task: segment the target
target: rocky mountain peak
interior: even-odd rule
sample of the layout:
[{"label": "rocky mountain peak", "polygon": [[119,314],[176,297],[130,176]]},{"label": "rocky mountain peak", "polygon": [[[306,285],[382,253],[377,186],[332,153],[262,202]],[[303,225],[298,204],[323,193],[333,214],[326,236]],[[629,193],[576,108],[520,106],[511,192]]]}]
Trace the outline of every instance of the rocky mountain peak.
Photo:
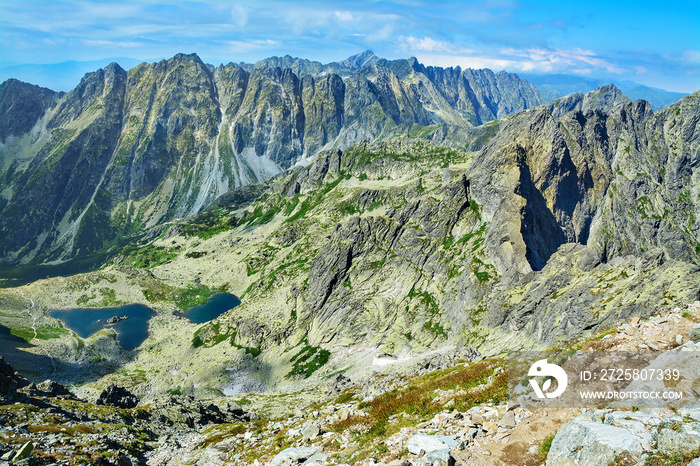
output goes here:
[{"label": "rocky mountain peak", "polygon": [[4,143],[9,136],[19,136],[28,132],[45,113],[48,109],[56,105],[57,99],[63,94],[54,91],[14,79],[10,79],[0,84],[0,142]]},{"label": "rocky mountain peak", "polygon": [[630,103],[631,99],[624,95],[614,84],[611,83],[584,94],[576,93],[550,102],[547,106],[556,118],[570,112],[577,111],[585,112],[589,110],[599,109],[600,110],[610,109],[619,104],[626,103]]},{"label": "rocky mountain peak", "polygon": [[348,58],[338,63],[342,66],[352,69],[359,69],[365,67],[370,66],[376,63],[380,60],[371,50],[366,50]]}]

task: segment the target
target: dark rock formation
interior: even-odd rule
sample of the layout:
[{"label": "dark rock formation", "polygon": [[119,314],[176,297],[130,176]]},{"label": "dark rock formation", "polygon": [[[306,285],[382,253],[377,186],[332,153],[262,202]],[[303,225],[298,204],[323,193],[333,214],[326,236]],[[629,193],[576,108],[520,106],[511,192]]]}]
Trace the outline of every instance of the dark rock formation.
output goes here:
[{"label": "dark rock formation", "polygon": [[96,402],[97,405],[103,405],[127,409],[136,407],[139,403],[139,399],[125,388],[112,384],[110,384],[101,392]]},{"label": "dark rock formation", "polygon": [[18,389],[28,385],[28,381],[25,379],[14,370],[11,365],[6,362],[3,356],[0,356],[0,396],[8,400],[13,398]]}]

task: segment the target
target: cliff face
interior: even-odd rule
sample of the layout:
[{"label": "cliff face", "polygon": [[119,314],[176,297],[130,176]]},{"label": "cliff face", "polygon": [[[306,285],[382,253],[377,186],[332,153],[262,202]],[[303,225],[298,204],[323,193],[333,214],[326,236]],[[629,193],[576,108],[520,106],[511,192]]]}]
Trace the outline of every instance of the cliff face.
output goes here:
[{"label": "cliff face", "polygon": [[268,59],[253,66],[228,64],[216,68],[206,65],[195,55],[178,55],[168,60],[139,66],[127,72],[115,64],[85,76],[77,88],[65,95],[11,80],[1,85],[0,102],[3,120],[0,130],[2,237],[0,260],[18,263],[62,260],[106,249],[119,238],[165,221],[201,210],[219,196],[238,186],[263,181],[328,147],[345,148],[354,143],[412,131],[435,132],[434,123],[466,128],[541,103],[534,87],[512,75],[484,70],[425,68],[413,59],[386,61],[366,52],[342,62],[326,65],[288,57]]}]

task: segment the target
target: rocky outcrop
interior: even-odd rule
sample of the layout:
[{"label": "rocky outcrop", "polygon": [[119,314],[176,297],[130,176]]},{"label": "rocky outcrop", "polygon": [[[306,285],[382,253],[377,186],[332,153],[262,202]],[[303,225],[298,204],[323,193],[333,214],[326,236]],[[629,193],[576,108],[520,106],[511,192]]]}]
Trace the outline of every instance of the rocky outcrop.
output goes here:
[{"label": "rocky outcrop", "polygon": [[136,407],[139,403],[139,399],[129,391],[126,389],[113,384],[110,384],[101,392],[96,402],[97,405],[103,405],[127,409]]},{"label": "rocky outcrop", "polygon": [[[248,256],[246,270],[254,278],[236,315],[218,319],[230,329],[217,335],[214,324],[206,325],[200,333],[211,345],[238,329],[256,328],[268,346],[308,338],[308,346],[330,350],[360,344],[375,347],[377,359],[389,361],[451,343],[478,348],[483,354],[502,351],[504,339],[514,348],[535,347],[615,324],[618,320],[653,314],[660,300],[671,306],[699,299],[700,287],[697,271],[700,204],[694,193],[696,129],[689,123],[697,120],[698,93],[654,114],[646,103],[625,100],[613,86],[576,99],[577,104],[556,113],[545,105],[505,118],[489,139],[483,126],[485,145],[473,157],[420,141],[398,138],[378,144],[358,144],[345,151],[323,151],[311,165],[297,168],[272,183],[266,197],[253,204],[239,224],[254,226],[252,212],[268,212],[269,234],[248,241],[247,230],[239,229],[241,242],[260,249]],[[263,309],[271,298],[282,308],[272,320]],[[258,344],[251,335],[244,346]]]},{"label": "rocky outcrop", "polygon": [[[200,437],[198,431],[208,426],[235,423],[244,423],[258,418],[255,414],[245,411],[234,403],[225,404],[221,407],[189,397],[173,396],[151,398],[147,405],[135,409],[138,400],[124,389],[110,385],[96,405],[78,399],[69,394],[63,386],[51,381],[22,388],[20,398],[6,398],[23,379],[0,357],[0,463],[48,465],[67,464],[66,459],[80,458],[93,464],[116,465],[146,465],[148,460],[146,455],[160,447],[179,448]],[[9,440],[20,437],[22,442]]]},{"label": "rocky outcrop", "polygon": [[28,381],[15,372],[11,365],[4,361],[4,357],[0,355],[0,396],[5,400],[11,400],[16,395],[17,389],[21,388],[27,385]]},{"label": "rocky outcrop", "polygon": [[[9,79],[0,85],[0,143],[8,143],[8,138],[14,136],[15,138],[23,136],[30,132],[49,109],[55,106],[62,95],[48,89],[22,82],[15,79]],[[12,160],[2,160],[9,166]]]},{"label": "rocky outcrop", "polygon": [[626,411],[598,410],[584,413],[558,430],[547,456],[546,466],[553,466],[574,464],[589,465],[607,464],[621,460],[634,462],[657,461],[662,464],[674,457],[695,457],[700,447],[700,425],[697,421],[700,417],[698,406],[689,406],[680,409],[676,415],[664,415],[655,411]]},{"label": "rocky outcrop", "polygon": [[64,385],[49,379],[48,379],[38,384],[32,383],[20,389],[21,392],[34,397],[40,396],[49,397],[60,397],[75,398],[72,394]]}]

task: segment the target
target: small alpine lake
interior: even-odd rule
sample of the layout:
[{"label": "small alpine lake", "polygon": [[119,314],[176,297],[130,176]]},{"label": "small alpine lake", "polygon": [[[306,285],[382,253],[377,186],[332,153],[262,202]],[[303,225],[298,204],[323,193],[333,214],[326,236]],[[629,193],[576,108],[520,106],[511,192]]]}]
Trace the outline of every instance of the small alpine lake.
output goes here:
[{"label": "small alpine lake", "polygon": [[[82,338],[88,338],[103,328],[110,327],[116,331],[118,344],[125,350],[130,351],[140,346],[149,337],[149,321],[157,314],[154,310],[143,304],[128,304],[123,306],[103,308],[79,308],[60,310],[52,310],[48,312],[49,316],[61,320],[66,327]],[[239,305],[241,301],[237,296],[227,293],[219,292],[210,296],[205,303],[174,314],[188,319],[191,323],[198,324],[209,322],[227,311]]]},{"label": "small alpine lake", "polygon": [[149,335],[149,320],[157,314],[152,309],[142,304],[129,304],[124,306],[105,308],[81,308],[62,310],[49,310],[49,315],[62,321],[66,326],[82,338],[87,338],[106,327],[111,327],[117,332],[117,340],[120,346],[127,351],[135,349],[143,343]]},{"label": "small alpine lake", "polygon": [[236,296],[228,293],[219,292],[212,295],[207,299],[206,303],[190,308],[183,312],[178,314],[188,319],[191,323],[200,324],[208,322],[216,318],[225,312],[237,306],[241,303],[240,299]]}]

